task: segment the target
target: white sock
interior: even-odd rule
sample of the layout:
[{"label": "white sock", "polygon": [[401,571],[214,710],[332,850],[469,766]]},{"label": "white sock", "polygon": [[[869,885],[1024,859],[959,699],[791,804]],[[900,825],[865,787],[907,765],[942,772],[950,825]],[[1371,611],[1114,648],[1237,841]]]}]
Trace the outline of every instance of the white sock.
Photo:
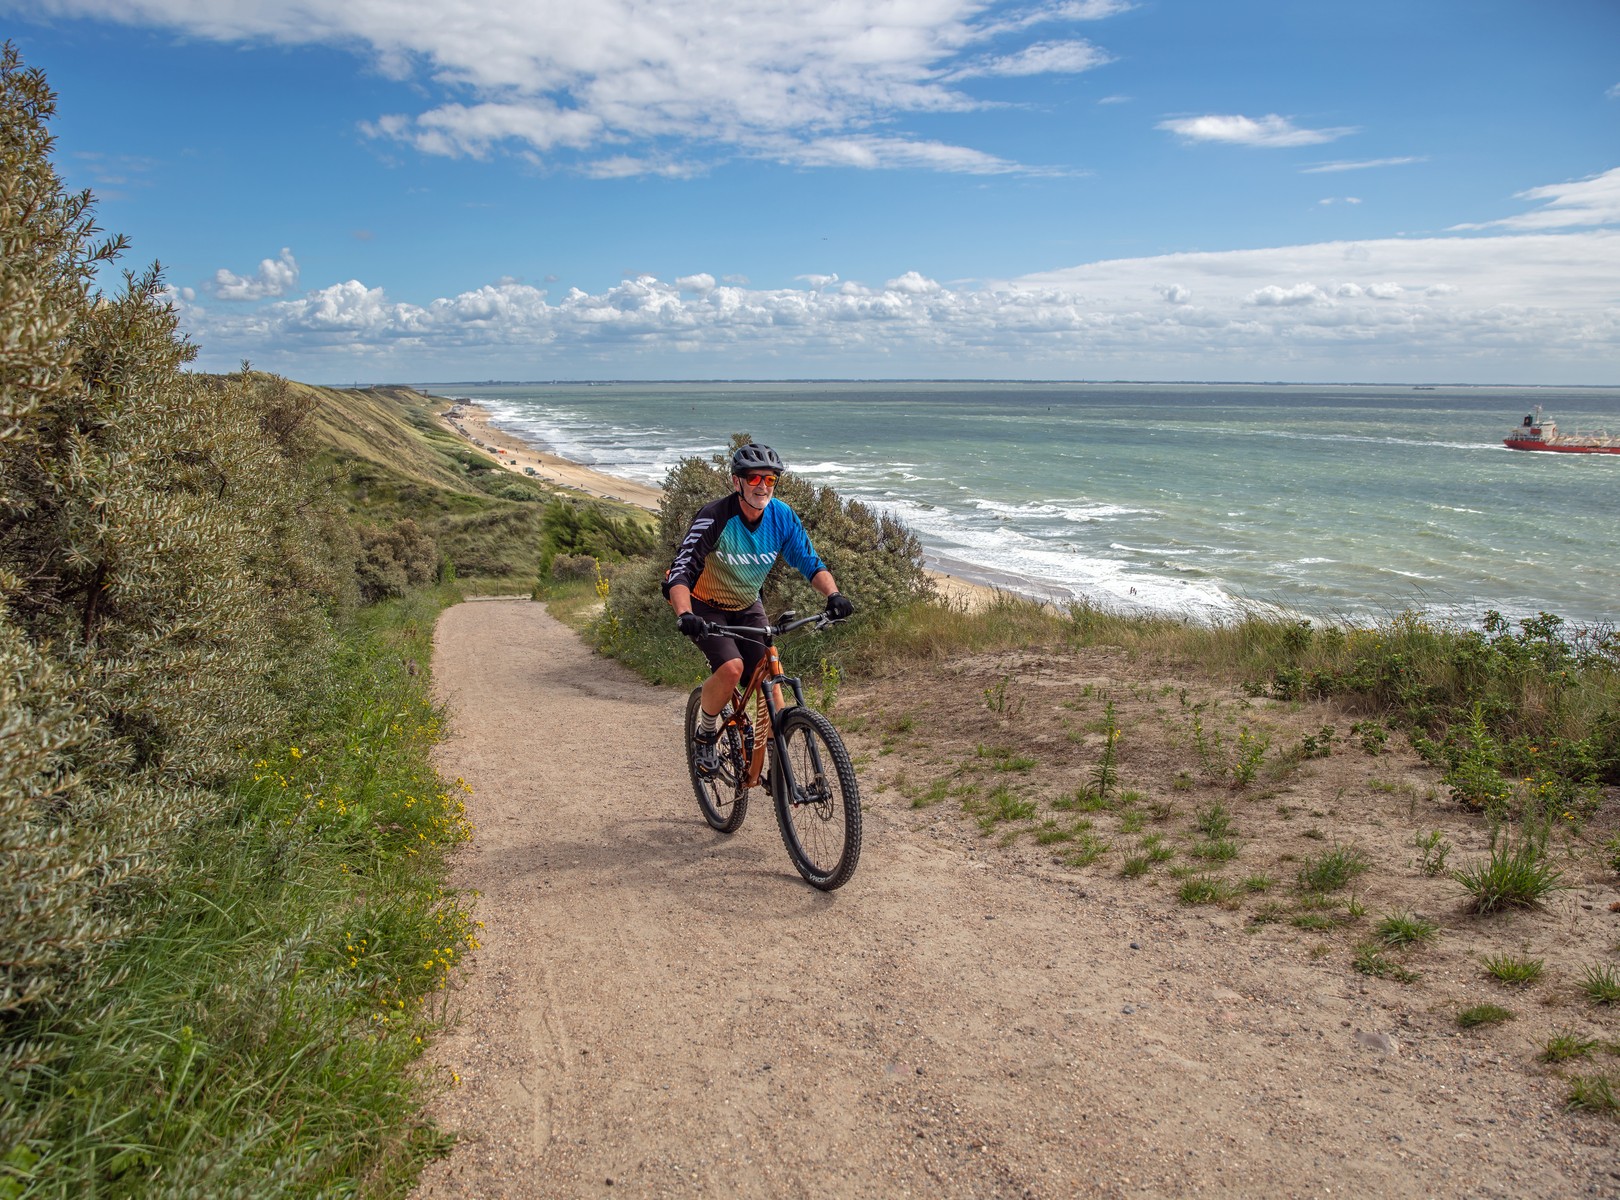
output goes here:
[{"label": "white sock", "polygon": [[698,732],[708,735],[717,732],[720,722],[720,714],[710,714],[700,708],[700,713],[697,725]]}]

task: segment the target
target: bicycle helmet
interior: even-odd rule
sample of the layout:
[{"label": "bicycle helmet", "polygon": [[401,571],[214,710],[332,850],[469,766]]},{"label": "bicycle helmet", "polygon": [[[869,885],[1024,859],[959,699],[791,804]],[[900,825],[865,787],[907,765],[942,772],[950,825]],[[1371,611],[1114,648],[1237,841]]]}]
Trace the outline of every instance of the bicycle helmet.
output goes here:
[{"label": "bicycle helmet", "polygon": [[751,473],[769,472],[779,475],[785,471],[785,466],[776,451],[768,446],[750,443],[735,449],[731,459],[731,473],[735,476],[745,476]]}]

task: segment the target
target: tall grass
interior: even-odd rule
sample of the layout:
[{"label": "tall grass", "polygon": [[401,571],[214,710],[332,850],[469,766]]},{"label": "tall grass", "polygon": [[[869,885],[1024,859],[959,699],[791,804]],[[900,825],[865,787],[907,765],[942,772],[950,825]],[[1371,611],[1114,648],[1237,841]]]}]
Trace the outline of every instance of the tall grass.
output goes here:
[{"label": "tall grass", "polygon": [[0,1196],[13,1197],[88,1195],[371,1195],[400,1191],[443,1139],[418,1116],[426,1082],[410,1070],[438,1018],[442,983],[474,939],[476,926],[462,899],[445,888],[444,852],[468,835],[458,788],[440,781],[427,757],[441,724],[415,662],[425,662],[439,598],[420,596],[371,611],[347,635],[325,693],[313,697],[293,739],[258,758],[233,790],[223,812],[180,848],[173,883],[145,901],[141,932],[107,958],[86,997],[64,1011],[36,1011],[6,1033],[26,1050],[0,1091],[9,1124],[27,1131],[0,1163]]}]

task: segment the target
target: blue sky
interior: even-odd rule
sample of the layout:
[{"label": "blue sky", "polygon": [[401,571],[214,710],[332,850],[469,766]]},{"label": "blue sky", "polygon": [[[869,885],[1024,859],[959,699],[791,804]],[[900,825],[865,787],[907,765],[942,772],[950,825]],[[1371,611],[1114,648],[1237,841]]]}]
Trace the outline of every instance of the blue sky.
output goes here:
[{"label": "blue sky", "polygon": [[59,92],[57,165],[70,186],[94,189],[103,226],[132,238],[131,267],[158,259],[205,369],[254,364],[310,381],[596,378],[961,377],[1620,384],[1620,6],[1609,0],[1321,0],[1060,0],[991,4],[959,0],[676,0],[0,0],[9,35]]}]

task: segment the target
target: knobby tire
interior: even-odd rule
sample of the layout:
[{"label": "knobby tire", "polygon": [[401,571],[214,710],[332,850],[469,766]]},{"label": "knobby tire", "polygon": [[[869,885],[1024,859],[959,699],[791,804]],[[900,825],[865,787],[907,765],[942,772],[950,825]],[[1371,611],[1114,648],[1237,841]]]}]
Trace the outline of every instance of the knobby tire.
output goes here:
[{"label": "knobby tire", "polygon": [[[855,871],[861,848],[861,807],[854,770],[842,739],[825,716],[807,707],[793,707],[784,714],[778,725],[775,752],[779,759],[786,758],[787,771],[779,760],[772,772],[772,789],[778,823],[786,848],[801,876],[814,887],[828,892],[845,884]],[[789,796],[787,776],[791,775],[796,795]]]}]

